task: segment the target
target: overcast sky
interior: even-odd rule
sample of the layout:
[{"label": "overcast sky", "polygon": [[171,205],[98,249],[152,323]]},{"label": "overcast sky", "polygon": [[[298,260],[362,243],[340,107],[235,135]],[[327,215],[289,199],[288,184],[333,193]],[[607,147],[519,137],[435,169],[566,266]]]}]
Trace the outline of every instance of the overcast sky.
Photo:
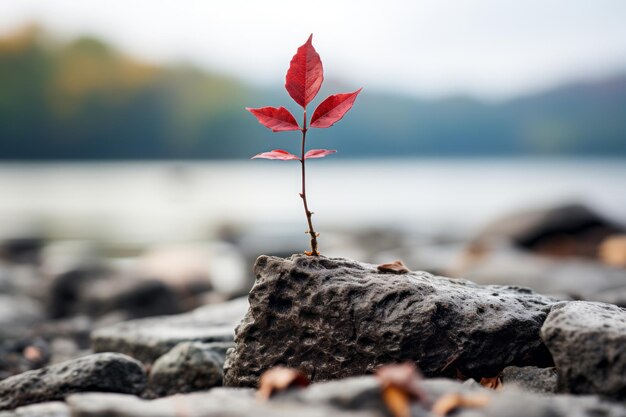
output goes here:
[{"label": "overcast sky", "polygon": [[626,0],[431,0],[427,1],[265,0],[0,0],[0,33],[5,33],[26,22],[37,21],[64,38],[83,33],[97,35],[130,53],[154,61],[190,61],[260,84],[281,84],[289,61],[298,46],[313,32],[314,43],[324,62],[326,76],[350,85],[433,96],[467,93],[489,98],[504,98],[579,79],[593,79],[626,71]]}]

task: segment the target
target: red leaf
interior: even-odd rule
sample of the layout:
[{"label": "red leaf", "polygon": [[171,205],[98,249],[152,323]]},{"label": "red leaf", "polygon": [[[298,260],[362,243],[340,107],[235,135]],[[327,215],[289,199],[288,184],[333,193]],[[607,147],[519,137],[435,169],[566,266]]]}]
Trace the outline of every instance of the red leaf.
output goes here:
[{"label": "red leaf", "polygon": [[285,88],[293,100],[304,108],[312,101],[318,92],[323,81],[323,69],[321,59],[312,44],[312,33],[306,43],[299,47],[296,53],[293,57],[286,75],[286,81]]},{"label": "red leaf", "polygon": [[262,124],[274,132],[297,130],[301,129],[300,128],[294,116],[285,108],[281,106],[281,107],[246,108],[246,110],[253,114],[258,120]]},{"label": "red leaf", "polygon": [[323,158],[324,157],[331,154],[336,153],[336,150],[318,149],[308,151],[305,155],[305,159],[319,158]]},{"label": "red leaf", "polygon": [[361,88],[351,93],[336,94],[330,96],[320,103],[315,110],[311,119],[310,127],[321,128],[328,128],[341,119],[352,107],[357,96],[363,88]]},{"label": "red leaf", "polygon": [[288,160],[300,160],[300,158],[284,150],[273,150],[269,152],[260,153],[252,157],[251,159],[265,159]]}]

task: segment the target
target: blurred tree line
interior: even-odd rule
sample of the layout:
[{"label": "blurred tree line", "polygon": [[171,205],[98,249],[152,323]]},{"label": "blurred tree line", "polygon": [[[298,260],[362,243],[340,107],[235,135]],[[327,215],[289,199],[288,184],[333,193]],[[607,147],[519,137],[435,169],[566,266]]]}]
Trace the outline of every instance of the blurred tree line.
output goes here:
[{"label": "blurred tree line", "polygon": [[[55,42],[36,26],[29,26],[0,39],[0,159],[6,160],[244,158],[269,148],[283,148],[297,152],[297,134],[293,132],[273,136],[244,111],[245,106],[282,105],[290,102],[280,85],[265,90],[251,87],[229,77],[207,72],[190,65],[154,65],[128,57],[95,38],[84,37],[68,42]],[[372,156],[412,156],[617,155],[626,156],[626,75],[601,81],[568,85],[542,93],[498,103],[487,103],[464,97],[430,100],[367,91],[367,86],[350,114],[332,130],[311,137],[311,146],[336,148],[347,157]],[[338,89],[331,81],[327,88]],[[346,91],[359,86],[345,86]],[[280,81],[285,74],[277,74]]]}]

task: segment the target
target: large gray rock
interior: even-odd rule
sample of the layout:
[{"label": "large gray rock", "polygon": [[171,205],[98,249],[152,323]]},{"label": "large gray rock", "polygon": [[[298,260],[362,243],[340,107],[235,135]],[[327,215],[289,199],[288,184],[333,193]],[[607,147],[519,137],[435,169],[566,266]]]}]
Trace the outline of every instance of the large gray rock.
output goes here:
[{"label": "large gray rock", "polygon": [[236,349],[229,355],[225,368],[225,386],[255,386],[260,373],[278,364],[300,368],[314,381],[319,381],[369,373],[381,364],[410,360],[415,361],[426,375],[456,375],[457,370],[468,376],[481,377],[497,375],[504,367],[511,365],[531,365],[548,366],[553,362],[539,336],[539,330],[553,301],[524,288],[495,286],[480,286],[465,280],[454,280],[421,272],[398,275],[379,272],[375,266],[342,259],[294,255],[288,259],[260,256],[254,268],[257,280],[249,295],[250,309],[236,331]]},{"label": "large gray rock", "polygon": [[181,342],[191,341],[212,342],[224,342],[233,341],[234,335],[234,329],[245,313],[248,305],[246,298],[242,297],[226,303],[201,307],[189,313],[177,315],[149,318],[129,321],[96,330],[92,334],[92,347],[95,352],[115,351],[127,354],[146,363],[151,363]]},{"label": "large gray rock", "polygon": [[560,303],[553,307],[541,331],[541,335],[553,356],[558,373],[558,382],[560,388],[573,393],[596,393],[623,399],[626,395],[626,310],[610,304],[577,301]]},{"label": "large gray rock", "polygon": [[48,401],[59,400],[71,393],[90,391],[116,392],[138,394],[142,392],[145,386],[146,376],[141,363],[125,355],[114,353],[105,353],[92,355],[36,370],[25,372],[0,381],[0,410],[12,409],[24,405]]},{"label": "large gray rock", "polygon": [[192,392],[211,388],[222,385],[224,360],[227,348],[234,347],[234,343],[218,343],[184,342],[177,345],[167,353],[156,360],[153,365],[148,380],[148,387],[152,395],[159,396],[172,395],[177,393]]}]

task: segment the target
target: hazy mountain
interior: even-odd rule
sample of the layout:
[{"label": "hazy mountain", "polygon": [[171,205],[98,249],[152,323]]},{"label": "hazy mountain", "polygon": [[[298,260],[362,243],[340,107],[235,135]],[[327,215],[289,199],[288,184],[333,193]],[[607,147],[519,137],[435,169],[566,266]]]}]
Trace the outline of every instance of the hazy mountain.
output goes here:
[{"label": "hazy mountain", "polygon": [[[154,66],[123,55],[96,39],[82,38],[69,43],[53,43],[36,28],[27,28],[0,41],[0,160],[209,158],[246,158],[258,152],[275,148],[298,149],[298,132],[270,133],[243,109],[247,106],[284,105],[297,114],[298,110],[281,87],[265,90],[255,89],[229,77],[205,72],[190,66]],[[464,97],[430,100],[374,92],[365,87],[351,112],[333,128],[310,132],[310,146],[336,148],[343,157],[388,156],[602,156],[626,156],[626,74],[608,80],[567,85],[544,92],[498,103],[490,103]],[[340,92],[326,86],[313,104],[317,104],[327,93]]]}]

